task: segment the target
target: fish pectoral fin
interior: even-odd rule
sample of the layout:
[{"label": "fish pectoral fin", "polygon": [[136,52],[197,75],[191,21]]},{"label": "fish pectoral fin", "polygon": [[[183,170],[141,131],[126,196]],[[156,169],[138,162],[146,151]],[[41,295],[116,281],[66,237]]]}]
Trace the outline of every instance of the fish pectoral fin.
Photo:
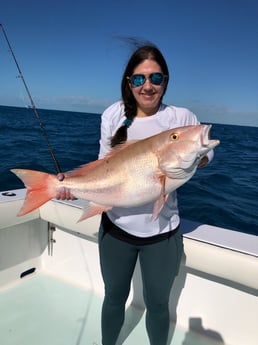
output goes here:
[{"label": "fish pectoral fin", "polygon": [[168,194],[165,194],[165,188],[166,176],[163,175],[159,177],[160,182],[161,186],[161,192],[159,197],[154,204],[153,212],[152,216],[152,220],[155,220],[162,209],[168,197]]},{"label": "fish pectoral fin", "polygon": [[86,219],[101,213],[109,210],[113,208],[110,206],[101,205],[93,203],[94,202],[90,202],[84,207],[82,215],[78,221],[77,222],[77,223],[82,221]]},{"label": "fish pectoral fin", "polygon": [[155,220],[158,216],[164,205],[168,197],[168,194],[164,194],[166,195],[160,195],[159,199],[157,200],[156,201],[154,205],[152,217],[152,220]]}]

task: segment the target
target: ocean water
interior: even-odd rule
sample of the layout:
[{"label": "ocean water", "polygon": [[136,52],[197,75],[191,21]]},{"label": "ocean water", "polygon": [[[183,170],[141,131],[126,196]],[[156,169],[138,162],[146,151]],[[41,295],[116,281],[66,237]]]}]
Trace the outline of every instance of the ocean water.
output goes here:
[{"label": "ocean water", "polygon": [[[215,148],[215,155],[213,161],[206,167],[197,171],[193,178],[178,190],[178,196],[180,213],[183,218],[248,233],[258,235],[258,127],[253,127],[217,124],[213,124],[210,137],[221,140],[221,144]],[[18,178],[9,171],[13,168],[24,168],[41,170],[55,173],[55,168],[37,119],[32,109],[13,107],[0,106],[0,192],[24,187]],[[49,140],[62,171],[70,170],[90,161],[97,159],[99,144],[100,122],[100,114],[96,114],[72,112],[49,110],[38,110],[42,122],[48,135]]]}]

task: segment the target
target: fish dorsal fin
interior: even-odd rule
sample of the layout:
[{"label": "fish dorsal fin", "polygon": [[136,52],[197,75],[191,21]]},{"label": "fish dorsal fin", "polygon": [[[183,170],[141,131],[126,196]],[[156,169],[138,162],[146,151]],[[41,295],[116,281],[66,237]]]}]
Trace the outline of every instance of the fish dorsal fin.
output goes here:
[{"label": "fish dorsal fin", "polygon": [[104,159],[100,159],[89,163],[87,163],[71,171],[69,171],[64,174],[66,178],[67,177],[73,177],[80,176],[84,175],[88,173],[95,168],[103,163]]},{"label": "fish dorsal fin", "polygon": [[120,144],[119,144],[114,147],[105,155],[104,159],[107,158],[109,158],[113,156],[119,152],[125,149],[135,143],[139,141],[140,140],[131,140],[124,143]]},{"label": "fish dorsal fin", "polygon": [[71,171],[69,171],[64,174],[66,178],[67,177],[73,177],[85,175],[98,166],[102,164],[105,160],[110,158],[119,152],[123,150],[133,144],[137,142],[139,140],[134,140],[121,144],[120,144],[116,146],[102,158],[89,163],[83,165]]}]

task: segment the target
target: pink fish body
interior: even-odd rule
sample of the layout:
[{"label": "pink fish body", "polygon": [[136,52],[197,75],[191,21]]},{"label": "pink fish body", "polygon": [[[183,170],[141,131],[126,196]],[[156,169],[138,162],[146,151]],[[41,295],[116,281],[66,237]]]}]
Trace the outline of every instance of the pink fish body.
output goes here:
[{"label": "pink fish body", "polygon": [[143,205],[154,201],[153,220],[157,217],[167,198],[168,194],[189,180],[194,174],[201,159],[209,151],[219,144],[219,140],[209,140],[210,125],[196,125],[172,129],[142,140],[127,143],[115,148],[104,158],[84,165],[78,169],[65,173],[64,181],[58,181],[56,175],[31,170],[17,169],[12,170],[23,182],[27,188],[26,198],[18,215],[22,216],[34,210],[56,196],[59,189],[64,188],[70,189],[71,193],[77,198],[83,199],[88,201],[80,221],[117,206],[127,208]]}]

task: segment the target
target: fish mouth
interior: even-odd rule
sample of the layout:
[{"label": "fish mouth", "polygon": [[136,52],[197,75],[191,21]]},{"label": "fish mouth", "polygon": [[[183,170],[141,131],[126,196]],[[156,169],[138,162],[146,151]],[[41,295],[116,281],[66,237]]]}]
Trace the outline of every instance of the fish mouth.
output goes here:
[{"label": "fish mouth", "polygon": [[212,125],[203,125],[202,129],[201,138],[201,145],[203,148],[212,149],[218,145],[219,145],[220,141],[215,139],[211,140],[210,137],[210,132]]}]

